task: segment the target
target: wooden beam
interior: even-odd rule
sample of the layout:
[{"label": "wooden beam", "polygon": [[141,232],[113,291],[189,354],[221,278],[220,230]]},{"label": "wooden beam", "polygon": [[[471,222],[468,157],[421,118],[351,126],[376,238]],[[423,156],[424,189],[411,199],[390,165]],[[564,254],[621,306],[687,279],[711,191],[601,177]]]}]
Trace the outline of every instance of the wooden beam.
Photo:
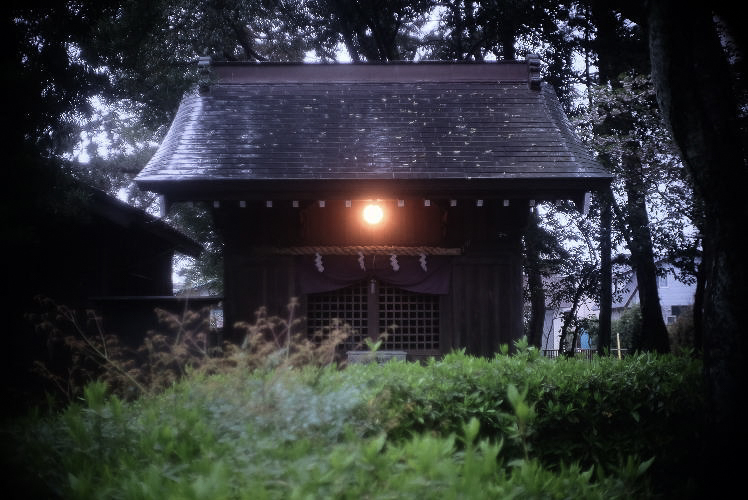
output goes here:
[{"label": "wooden beam", "polygon": [[408,255],[410,256],[423,254],[428,255],[462,255],[463,252],[461,248],[438,247],[426,246],[399,246],[377,245],[351,245],[347,246],[312,246],[280,247],[257,247],[253,249],[254,254],[275,255],[313,255],[317,254],[324,255],[357,255],[360,253],[367,255]]}]

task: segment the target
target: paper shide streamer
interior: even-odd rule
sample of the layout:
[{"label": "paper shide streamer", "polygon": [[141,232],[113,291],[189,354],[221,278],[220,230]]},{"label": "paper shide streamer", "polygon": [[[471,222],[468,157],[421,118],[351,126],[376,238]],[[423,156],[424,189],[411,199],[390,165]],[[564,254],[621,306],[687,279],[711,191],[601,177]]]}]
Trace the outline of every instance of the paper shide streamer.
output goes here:
[{"label": "paper shide streamer", "polygon": [[400,268],[399,263],[397,257],[397,255],[393,254],[390,258],[390,262],[393,270],[397,272]]}]

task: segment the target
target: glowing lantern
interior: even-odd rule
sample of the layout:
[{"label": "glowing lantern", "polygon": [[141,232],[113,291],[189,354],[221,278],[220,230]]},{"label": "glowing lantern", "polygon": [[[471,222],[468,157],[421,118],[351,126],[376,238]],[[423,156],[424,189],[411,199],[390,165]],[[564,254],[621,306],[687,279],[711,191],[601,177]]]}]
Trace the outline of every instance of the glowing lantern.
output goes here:
[{"label": "glowing lantern", "polygon": [[366,222],[371,225],[378,224],[383,218],[383,212],[382,208],[378,205],[374,204],[370,204],[365,207],[363,213],[363,217]]}]

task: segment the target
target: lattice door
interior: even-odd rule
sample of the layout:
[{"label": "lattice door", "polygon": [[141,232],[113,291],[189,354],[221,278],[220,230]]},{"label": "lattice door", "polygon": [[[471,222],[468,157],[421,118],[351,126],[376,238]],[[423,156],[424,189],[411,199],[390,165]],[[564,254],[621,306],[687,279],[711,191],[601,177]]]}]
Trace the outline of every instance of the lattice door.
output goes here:
[{"label": "lattice door", "polygon": [[412,353],[435,354],[439,352],[439,296],[415,293],[389,286],[380,286],[378,295],[379,305],[379,315],[378,320],[379,332],[386,332],[387,336],[383,342],[382,348],[386,350],[401,350]]},{"label": "lattice door", "polygon": [[349,325],[351,329],[350,334],[340,349],[349,350],[361,349],[364,344],[364,339],[368,337],[368,288],[365,281],[359,284],[331,292],[312,294],[307,295],[307,322],[309,335],[313,336],[318,332],[323,332],[333,324],[336,320]]},{"label": "lattice door", "polygon": [[307,321],[310,335],[328,328],[336,319],[351,326],[351,334],[340,348],[344,350],[358,350],[363,348],[365,340],[372,331],[372,337],[377,337],[382,333],[387,333],[381,346],[382,350],[401,350],[413,355],[434,355],[439,353],[439,296],[409,292],[395,287],[368,282],[362,282],[356,285],[332,292],[307,295]]}]

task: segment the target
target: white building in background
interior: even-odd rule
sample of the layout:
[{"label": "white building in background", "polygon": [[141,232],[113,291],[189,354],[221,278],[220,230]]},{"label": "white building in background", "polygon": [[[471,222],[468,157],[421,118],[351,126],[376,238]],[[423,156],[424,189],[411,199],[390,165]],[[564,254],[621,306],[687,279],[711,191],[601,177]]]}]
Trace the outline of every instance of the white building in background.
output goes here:
[{"label": "white building in background", "polygon": [[[693,306],[696,287],[695,283],[691,284],[686,284],[675,278],[672,266],[666,265],[667,275],[658,278],[658,290],[663,318],[666,325],[673,324],[677,318],[685,309]],[[620,301],[613,303],[612,320],[618,319],[625,310],[639,303],[638,285],[635,273],[631,273],[631,278]]]},{"label": "white building in background", "polygon": [[[572,305],[564,302],[560,308],[546,310],[541,347],[542,351],[557,351],[559,348],[560,335],[563,324],[563,319],[564,313],[570,311]],[[584,301],[579,305],[576,316],[580,319],[587,318],[597,318],[599,314],[599,306],[592,301]],[[580,348],[589,348],[587,339],[580,339]]]},{"label": "white building in background", "polygon": [[[658,289],[663,319],[666,325],[673,324],[681,313],[693,306],[696,284],[688,284],[676,279],[672,266],[665,265],[667,272],[665,276],[658,278]],[[556,309],[547,309],[545,318],[542,345],[543,350],[558,350],[559,338],[563,322],[563,313],[570,310],[571,304],[565,303]],[[638,285],[635,273],[629,271],[630,279],[620,292],[620,300],[613,302],[611,319],[614,321],[620,318],[624,311],[639,303]],[[581,303],[576,314],[579,319],[599,316],[599,305],[592,300]],[[581,345],[582,349],[587,346]]]}]

